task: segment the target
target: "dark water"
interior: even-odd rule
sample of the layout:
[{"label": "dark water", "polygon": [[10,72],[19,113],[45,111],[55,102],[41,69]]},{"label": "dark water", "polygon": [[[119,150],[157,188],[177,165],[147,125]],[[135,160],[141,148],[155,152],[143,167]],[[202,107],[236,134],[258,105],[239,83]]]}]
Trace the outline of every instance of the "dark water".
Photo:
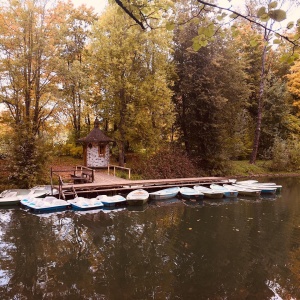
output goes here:
[{"label": "dark water", "polygon": [[5,209],[0,207],[0,299],[300,299],[300,178],[276,178],[271,180],[283,185],[282,194],[273,197],[254,200],[244,199],[229,201],[224,200],[184,203],[178,200],[167,202],[152,202],[143,210],[137,211],[126,209],[108,212],[80,212],[68,211],[56,213],[35,215],[21,208]]}]

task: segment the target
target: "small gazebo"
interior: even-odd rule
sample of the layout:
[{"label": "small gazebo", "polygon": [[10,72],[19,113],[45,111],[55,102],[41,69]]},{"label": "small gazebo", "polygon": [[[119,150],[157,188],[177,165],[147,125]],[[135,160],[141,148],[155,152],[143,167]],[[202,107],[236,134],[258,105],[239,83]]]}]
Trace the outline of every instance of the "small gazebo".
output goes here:
[{"label": "small gazebo", "polygon": [[94,127],[89,134],[85,137],[78,140],[79,142],[83,144],[83,148],[84,164],[86,167],[97,168],[103,168],[109,165],[110,156],[109,143],[114,141],[105,135],[99,128],[100,123],[97,117],[94,123]]}]

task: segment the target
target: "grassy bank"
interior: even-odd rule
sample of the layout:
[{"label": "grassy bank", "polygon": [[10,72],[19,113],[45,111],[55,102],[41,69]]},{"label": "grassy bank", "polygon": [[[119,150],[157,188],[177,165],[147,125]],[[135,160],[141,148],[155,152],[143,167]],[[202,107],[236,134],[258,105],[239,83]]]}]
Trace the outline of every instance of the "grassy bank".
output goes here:
[{"label": "grassy bank", "polygon": [[300,170],[286,171],[275,171],[271,169],[271,161],[268,161],[258,160],[255,165],[249,163],[249,161],[231,161],[230,164],[230,168],[225,176],[239,177],[243,177],[264,176],[300,176]]}]

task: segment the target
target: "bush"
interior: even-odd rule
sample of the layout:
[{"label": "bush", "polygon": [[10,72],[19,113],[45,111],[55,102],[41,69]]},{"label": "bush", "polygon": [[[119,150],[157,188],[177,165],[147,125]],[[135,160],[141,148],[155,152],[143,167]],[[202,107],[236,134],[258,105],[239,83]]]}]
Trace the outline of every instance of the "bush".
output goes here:
[{"label": "bush", "polygon": [[140,156],[131,163],[133,172],[141,175],[145,179],[156,179],[175,178],[179,178],[194,177],[198,175],[196,169],[191,161],[185,153],[181,150],[173,148],[166,148],[153,155],[149,157],[144,157]]},{"label": "bush", "polygon": [[81,146],[77,146],[71,143],[67,143],[65,144],[56,146],[55,149],[56,154],[60,156],[70,156],[76,158],[82,158],[83,156],[83,147]]},{"label": "bush", "polygon": [[49,147],[44,139],[36,136],[26,128],[24,128],[15,131],[14,135],[12,135],[12,148],[8,158],[10,174],[9,179],[12,184],[14,184],[20,188],[26,188],[31,187],[37,184],[44,176],[46,171],[45,166],[50,153]]},{"label": "bush", "polygon": [[296,140],[284,140],[278,137],[277,137],[274,142],[272,153],[273,154],[272,161],[270,168],[273,170],[278,171],[294,171],[299,170],[300,166],[300,141]]}]

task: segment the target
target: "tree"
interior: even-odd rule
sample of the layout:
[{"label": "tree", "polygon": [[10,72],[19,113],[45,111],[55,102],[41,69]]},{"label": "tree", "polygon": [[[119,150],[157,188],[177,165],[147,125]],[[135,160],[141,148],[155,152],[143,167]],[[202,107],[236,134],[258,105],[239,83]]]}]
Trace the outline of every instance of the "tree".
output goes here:
[{"label": "tree", "polygon": [[294,101],[293,105],[297,108],[298,114],[300,113],[300,70],[300,60],[297,60],[291,68],[291,73],[287,75],[288,81],[288,88],[290,92],[293,96],[294,97]]},{"label": "tree", "polygon": [[174,102],[176,107],[178,128],[180,139],[184,143],[187,153],[197,161],[199,167],[217,175],[222,171],[223,163],[227,161],[232,151],[231,145],[234,139],[234,135],[242,125],[236,123],[242,113],[245,102],[249,95],[249,88],[246,81],[245,63],[240,55],[236,55],[234,40],[224,33],[215,38],[209,45],[201,48],[196,52],[192,47],[192,39],[202,28],[206,28],[206,20],[200,20],[182,26],[175,31],[175,50],[174,57],[178,78],[174,87]]},{"label": "tree", "polygon": [[76,141],[81,137],[82,129],[84,108],[87,107],[86,103],[88,102],[92,92],[90,91],[92,74],[91,66],[89,64],[89,54],[87,46],[89,39],[90,32],[92,24],[96,20],[96,16],[91,9],[87,9],[84,5],[76,9],[71,3],[66,3],[65,8],[66,14],[64,23],[60,24],[61,28],[61,33],[62,44],[61,55],[62,63],[59,70],[60,81],[62,86],[61,91],[61,107],[66,115],[69,117],[73,128],[73,140]]},{"label": "tree", "polygon": [[[213,24],[217,24],[225,20],[226,25],[228,22],[227,17],[234,19],[241,18],[259,27],[263,30],[269,30],[274,33],[283,41],[287,41],[295,47],[299,46],[300,34],[300,19],[295,23],[291,21],[288,25],[289,30],[296,25],[298,32],[293,39],[287,34],[278,32],[272,28],[267,27],[267,24],[261,23],[262,20],[268,18],[279,22],[286,18],[286,11],[277,7],[277,1],[267,1],[268,10],[263,7],[254,15],[248,11],[244,14],[232,9],[230,0],[227,0],[231,7],[225,7],[218,5],[213,2],[209,2],[200,0],[191,1],[187,0],[180,6],[190,5],[197,8],[197,13],[189,17],[189,19],[182,22],[184,24],[197,17],[208,12],[213,13],[215,17],[211,22]],[[167,25],[169,28],[174,26],[174,15],[176,15],[178,6],[176,6],[177,1],[158,1],[152,0],[148,1],[132,0],[127,1],[121,0],[114,0],[121,9],[128,15],[143,29],[152,29],[156,27],[152,25],[151,20],[161,18],[169,19]],[[198,42],[201,44],[211,37],[209,31],[207,31],[208,35],[202,32],[198,35]],[[297,0],[289,0],[290,3],[298,5]]]},{"label": "tree", "polygon": [[127,148],[135,151],[147,149],[155,150],[165,141],[169,139],[171,125],[173,120],[173,109],[171,101],[172,92],[168,86],[172,83],[167,79],[171,68],[169,63],[171,34],[162,30],[150,32],[145,32],[133,24],[129,17],[125,15],[116,16],[118,9],[116,5],[111,5],[96,24],[93,30],[93,41],[91,49],[95,71],[95,79],[98,89],[98,112],[106,126],[111,131],[119,149],[119,164],[124,165],[125,153]]},{"label": "tree", "polygon": [[[60,43],[59,26],[64,20],[64,13],[63,6],[51,6],[51,2],[30,0],[14,1],[9,0],[3,5],[0,17],[0,72],[1,80],[0,101],[5,104],[13,120],[11,124],[16,135],[12,140],[14,152],[12,151],[13,156],[11,160],[16,175],[15,178],[21,180],[20,185],[29,186],[35,183],[38,174],[43,168],[39,144],[45,123],[55,109],[57,101],[57,86],[58,80],[57,73],[60,62]],[[24,162],[28,163],[24,169]]]},{"label": "tree", "polygon": [[[264,1],[256,4],[263,6],[253,10],[253,1],[248,7],[248,12],[243,14],[226,7],[222,7],[213,3],[199,0],[195,1],[187,1],[180,6],[191,5],[198,6],[188,18],[180,23],[186,24],[190,20],[194,19],[201,15],[204,16],[207,12],[214,13],[215,17],[207,26],[199,30],[195,35],[193,39],[193,48],[197,51],[202,47],[207,45],[221,27],[223,21],[228,22],[226,19],[228,16],[234,20],[241,18],[248,21],[254,27],[256,31],[262,30],[262,38],[261,43],[262,47],[261,58],[261,66],[259,88],[257,106],[257,111],[256,128],[253,143],[253,147],[250,162],[255,163],[257,156],[260,138],[263,107],[263,100],[265,85],[266,69],[266,62],[268,50],[275,33],[278,38],[274,42],[279,43],[283,41],[287,41],[295,48],[298,44],[299,40],[300,20],[298,20],[296,27],[298,31],[293,40],[288,34],[278,32],[274,27],[274,23],[283,21],[286,17],[286,12],[280,7],[285,2],[284,0],[279,3],[275,1]],[[170,15],[175,15],[176,9],[181,6],[176,7],[173,2],[165,2],[163,6],[155,1],[148,1],[146,2],[133,0],[125,2],[121,0],[115,0],[118,5],[133,19],[143,28],[154,28],[149,20],[156,18],[159,11],[165,11],[165,15],[170,21],[166,26],[170,28],[179,22],[174,17],[170,19]],[[296,25],[291,22],[287,26],[289,30]],[[258,41],[252,40],[251,45],[257,44]]]}]

